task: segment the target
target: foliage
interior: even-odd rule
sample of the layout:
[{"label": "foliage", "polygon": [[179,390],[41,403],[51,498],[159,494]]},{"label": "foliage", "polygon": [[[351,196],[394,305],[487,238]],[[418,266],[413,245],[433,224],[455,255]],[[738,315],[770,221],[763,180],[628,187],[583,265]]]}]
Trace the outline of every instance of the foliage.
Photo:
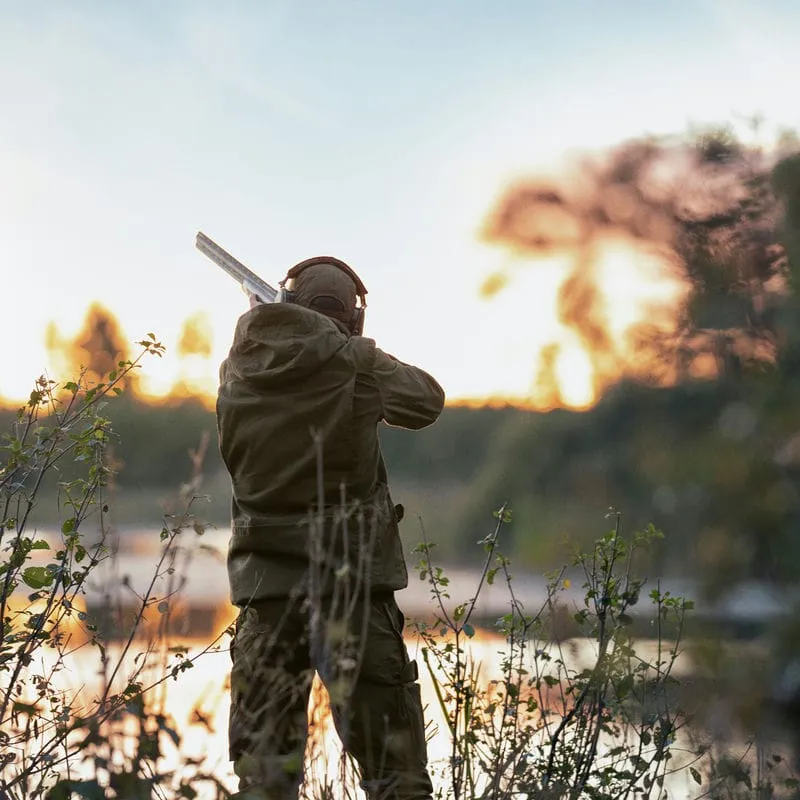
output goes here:
[{"label": "foliage", "polygon": [[[102,381],[103,377],[116,369],[120,360],[128,362],[128,344],[121,331],[118,321],[111,312],[95,301],[88,309],[81,328],[72,339],[63,337],[58,331],[54,322],[48,326],[45,339],[49,353],[59,366],[59,374],[70,375],[83,374],[87,380],[94,382]],[[131,373],[128,377],[135,384],[135,374]],[[117,381],[118,387],[128,382]]]},{"label": "foliage", "polygon": [[[698,373],[739,380],[744,371],[774,361],[777,343],[776,314],[790,295],[792,267],[785,254],[786,231],[781,229],[781,191],[772,174],[797,153],[797,143],[775,151],[742,141],[730,128],[722,127],[680,137],[652,137],[624,142],[599,156],[583,158],[579,165],[581,180],[553,181],[530,179],[519,182],[505,192],[488,217],[483,233],[488,241],[533,256],[567,254],[573,267],[560,290],[559,319],[577,335],[594,367],[596,389],[604,389],[622,373],[652,379],[683,379]],[[598,264],[604,244],[623,241],[645,261],[649,253],[674,273],[686,290],[670,320],[646,319],[630,332],[629,354],[611,334],[609,300],[599,289]],[[752,131],[757,136],[759,120],[752,120]]]},{"label": "foliage", "polygon": [[[451,601],[447,573],[432,561],[433,544],[425,540],[417,547],[419,578],[428,582],[436,608],[435,620],[415,624],[450,745],[449,757],[439,767],[447,786],[439,791],[442,797],[463,798],[649,798],[674,794],[677,784],[688,775],[702,797],[766,797],[776,784],[747,757],[751,746],[738,759],[729,748],[698,735],[698,722],[682,705],[677,664],[684,655],[683,627],[694,602],[672,595],[657,584],[651,588],[635,573],[638,554],[663,535],[652,526],[628,539],[621,534],[619,514],[614,528],[597,540],[590,552],[576,551],[571,570],[563,569],[549,577],[546,600],[536,613],[528,613],[517,596],[508,559],[500,551],[499,536],[511,515],[504,505],[497,513],[496,528],[480,542],[486,553],[476,591],[467,602]],[[499,664],[500,677],[492,677],[472,652],[473,620],[483,589],[497,580],[506,584],[509,611],[496,621],[496,629],[505,642]],[[653,643],[632,637],[633,610],[646,598],[650,608],[640,612],[653,622]],[[579,639],[563,641],[554,634],[553,623],[567,607],[579,630]],[[573,607],[565,597],[574,571],[582,580],[581,597]],[[783,770],[780,786],[794,786],[792,772]],[[784,765],[781,756],[773,755],[769,766]]]},{"label": "foliage", "polygon": [[[204,528],[191,511],[191,498],[184,513],[166,520],[161,535],[163,546],[149,585],[140,594],[125,580],[109,586],[106,571],[105,607],[113,608],[115,588],[126,587],[135,598],[133,618],[128,627],[110,631],[121,636],[109,642],[109,630],[87,605],[88,586],[99,583],[114,557],[108,520],[107,489],[112,473],[107,454],[114,436],[107,408],[146,355],[161,355],[163,347],[152,334],[139,343],[142,352],[134,360],[120,361],[108,375],[94,381],[87,371],[62,386],[40,377],[26,405],[20,409],[10,433],[3,437],[0,477],[1,617],[0,648],[0,783],[5,798],[130,797],[160,796],[171,786],[178,797],[195,797],[197,784],[211,780],[226,795],[216,779],[202,772],[202,759],[167,769],[163,757],[182,742],[170,716],[154,703],[150,689],[192,667],[199,653],[190,657],[184,647],[171,650],[165,637],[152,639],[146,651],[134,654],[134,644],[149,614],[157,613],[159,631],[165,634],[181,584],[176,569],[181,549],[180,533],[187,528],[201,534]],[[57,490],[62,521],[57,535],[42,534],[30,525],[34,509],[41,498],[47,475],[59,475]],[[97,694],[74,685],[76,655],[88,648],[96,649],[101,679]]]}]

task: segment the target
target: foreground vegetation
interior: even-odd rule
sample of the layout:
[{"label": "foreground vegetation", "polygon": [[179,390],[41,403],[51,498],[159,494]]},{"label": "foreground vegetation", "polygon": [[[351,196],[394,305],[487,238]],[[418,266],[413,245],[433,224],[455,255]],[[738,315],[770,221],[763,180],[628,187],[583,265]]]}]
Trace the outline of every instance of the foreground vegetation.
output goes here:
[{"label": "foreground vegetation", "polygon": [[[431,759],[438,798],[643,798],[667,796],[780,797],[796,785],[783,738],[739,728],[720,741],[707,734],[703,717],[686,704],[677,665],[687,654],[682,632],[693,603],[648,584],[640,574],[643,552],[662,536],[653,528],[625,538],[618,514],[611,514],[612,528],[587,551],[576,550],[570,566],[550,576],[547,600],[540,609],[525,609],[517,598],[509,559],[501,551],[511,512],[503,506],[496,514],[496,526],[480,540],[485,560],[472,596],[451,599],[446,571],[436,563],[434,544],[424,539],[417,549],[419,578],[428,583],[433,601],[432,618],[414,623],[423,663],[437,703],[429,712],[433,750],[445,741],[445,754]],[[105,580],[106,611],[114,618],[114,642],[109,641],[85,604],[87,586],[102,579],[102,567],[115,557],[106,524],[109,451],[115,437],[108,412],[123,381],[148,353],[158,355],[162,346],[153,338],[142,341],[143,352],[98,382],[85,378],[61,386],[42,379],[3,440],[0,477],[2,613],[0,640],[0,786],[7,799],[231,797],[231,774],[225,766],[184,750],[186,731],[174,721],[166,688],[227,642],[227,630],[193,653],[175,633],[182,590],[190,576],[191,552],[207,526],[194,512],[201,460],[195,451],[195,480],[184,485],[184,513],[166,516],[160,535],[162,549],[147,587],[133,587],[125,576]],[[346,758],[332,772],[318,732],[324,719],[318,715],[310,745],[306,796],[355,796],[356,775]],[[475,653],[474,614],[485,588],[497,582],[505,584],[509,609],[496,623],[498,663],[495,671]],[[61,525],[57,542],[40,538],[29,522],[49,473],[70,477],[57,483]],[[78,657],[87,649],[96,652],[99,687],[73,687]],[[637,608],[651,604],[655,623],[651,642],[636,641],[630,633]],[[566,610],[581,636],[560,640],[553,624]],[[562,596],[576,570],[582,582],[581,601],[576,606]],[[196,721],[210,737],[214,724],[197,711]],[[136,611],[126,622],[122,600]]]}]

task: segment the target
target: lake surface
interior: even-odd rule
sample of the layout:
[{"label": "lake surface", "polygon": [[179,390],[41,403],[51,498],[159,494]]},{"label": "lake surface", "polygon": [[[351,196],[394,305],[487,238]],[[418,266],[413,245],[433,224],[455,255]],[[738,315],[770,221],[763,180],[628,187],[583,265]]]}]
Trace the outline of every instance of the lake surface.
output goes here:
[{"label": "lake surface", "polygon": [[[230,664],[227,636],[217,650],[199,655],[208,642],[188,641],[189,657],[198,656],[194,667],[183,672],[175,679],[169,678],[148,693],[149,700],[155,710],[162,710],[171,718],[182,739],[179,752],[169,747],[165,765],[177,769],[190,758],[200,759],[202,771],[211,773],[231,791],[236,790],[236,781],[227,758],[227,727],[229,698],[228,677]],[[410,636],[406,639],[410,652],[420,665],[422,692],[430,734],[429,755],[435,783],[442,784],[441,772],[447,766],[450,755],[450,743],[445,722],[439,711],[430,676],[426,673],[417,638]],[[341,750],[329,716],[325,710],[326,698],[320,686],[312,697],[312,719],[316,722],[312,745],[317,757],[314,779],[321,780],[327,770],[328,778],[335,780],[339,769]],[[68,669],[61,673],[59,680],[65,688],[81,689],[85,697],[96,694],[102,682],[99,655],[97,649],[86,647],[70,655]],[[500,664],[506,643],[499,636],[479,631],[468,643],[469,655],[480,664],[485,681],[501,675]],[[138,665],[148,660],[152,662],[137,678],[146,684],[164,672],[153,656],[140,656],[145,650],[145,642],[134,644],[119,677],[122,682],[128,681]],[[584,642],[570,642],[564,647],[575,666],[589,665],[594,655],[593,646]],[[672,780],[671,790],[674,797],[689,797],[688,784],[681,790],[684,778]],[[115,645],[108,650],[110,665],[116,662],[121,645]],[[211,787],[199,785],[200,797],[215,797]],[[83,765],[72,773],[92,776],[91,765]],[[652,649],[653,643],[642,643],[642,647]]]}]

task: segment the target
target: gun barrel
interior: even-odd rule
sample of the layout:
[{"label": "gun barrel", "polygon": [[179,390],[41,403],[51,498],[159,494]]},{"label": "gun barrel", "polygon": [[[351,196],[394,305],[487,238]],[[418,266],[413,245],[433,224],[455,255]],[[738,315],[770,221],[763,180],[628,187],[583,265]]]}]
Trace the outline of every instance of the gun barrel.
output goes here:
[{"label": "gun barrel", "polygon": [[196,247],[200,251],[243,286],[247,290],[256,293],[263,302],[274,302],[277,296],[277,290],[258,276],[212,240],[202,232],[198,232],[196,238]]}]

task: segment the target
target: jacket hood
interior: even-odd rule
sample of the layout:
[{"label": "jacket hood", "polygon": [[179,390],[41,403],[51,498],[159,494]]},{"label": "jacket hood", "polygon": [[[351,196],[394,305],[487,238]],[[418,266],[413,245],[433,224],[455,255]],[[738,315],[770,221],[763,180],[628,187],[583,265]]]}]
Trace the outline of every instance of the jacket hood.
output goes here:
[{"label": "jacket hood", "polygon": [[229,377],[244,379],[261,385],[280,382],[288,376],[295,381],[315,372],[339,350],[347,344],[347,337],[331,319],[315,311],[293,304],[270,303],[257,305],[241,316],[237,323],[232,346],[225,364]]}]

